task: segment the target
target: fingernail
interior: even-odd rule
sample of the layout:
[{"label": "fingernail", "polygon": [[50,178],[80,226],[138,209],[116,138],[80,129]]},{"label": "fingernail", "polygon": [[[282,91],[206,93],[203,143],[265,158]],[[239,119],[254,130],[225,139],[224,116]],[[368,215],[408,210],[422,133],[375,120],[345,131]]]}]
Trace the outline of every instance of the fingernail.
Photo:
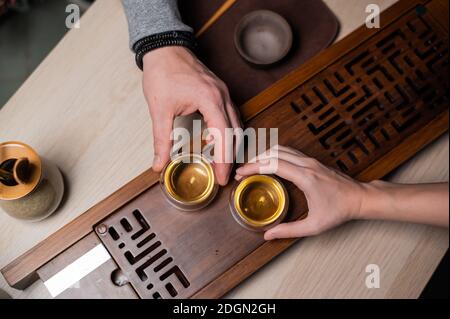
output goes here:
[{"label": "fingernail", "polygon": [[269,232],[266,232],[264,235],[264,239],[267,241],[269,241],[275,238],[273,236],[273,233]]},{"label": "fingernail", "polygon": [[154,158],[153,163],[153,167],[155,168],[159,168],[160,164],[160,162],[161,160],[159,155],[155,155]]},{"label": "fingernail", "polygon": [[236,181],[240,181],[242,178],[242,176],[237,174],[236,174],[234,178]]},{"label": "fingernail", "polygon": [[222,182],[222,186],[226,186],[228,184],[229,180],[229,176],[225,176],[224,179],[223,184]]}]

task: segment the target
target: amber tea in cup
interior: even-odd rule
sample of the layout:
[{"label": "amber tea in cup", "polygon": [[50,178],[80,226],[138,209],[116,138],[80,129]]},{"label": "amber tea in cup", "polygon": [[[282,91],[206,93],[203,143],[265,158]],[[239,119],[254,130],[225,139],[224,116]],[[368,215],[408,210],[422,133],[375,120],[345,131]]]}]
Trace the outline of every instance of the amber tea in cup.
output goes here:
[{"label": "amber tea in cup", "polygon": [[287,191],[281,182],[274,177],[266,175],[255,175],[243,179],[240,183],[235,186],[231,194],[230,203],[230,210],[235,220],[242,226],[250,230],[259,231],[264,231],[280,223],[285,218],[289,204],[289,199]]},{"label": "amber tea in cup", "polygon": [[160,182],[163,192],[170,204],[181,210],[188,211],[195,211],[205,207],[213,200],[217,193],[218,187],[212,166],[208,160],[202,156],[197,154],[180,154],[171,160],[166,166],[162,172]]}]

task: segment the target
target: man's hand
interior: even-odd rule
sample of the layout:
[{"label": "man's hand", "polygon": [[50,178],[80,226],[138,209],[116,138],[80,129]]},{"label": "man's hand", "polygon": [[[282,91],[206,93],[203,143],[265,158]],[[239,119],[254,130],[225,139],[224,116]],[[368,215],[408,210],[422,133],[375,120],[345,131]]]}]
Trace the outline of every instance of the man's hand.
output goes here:
[{"label": "man's hand", "polygon": [[[160,171],[169,160],[172,145],[171,136],[174,118],[178,116],[188,115],[197,111],[201,113],[208,128],[215,128],[220,131],[224,140],[226,128],[240,128],[240,121],[236,110],[231,100],[226,85],[219,79],[187,49],[182,47],[165,47],[153,51],[145,55],[143,60],[144,65],[143,88],[153,122],[153,128],[155,155],[153,166],[153,170]],[[214,149],[215,171],[219,184],[223,185],[227,184],[232,164],[225,162],[227,152],[234,152],[223,143]]]},{"label": "man's hand", "polygon": [[[360,215],[366,190],[364,185],[342,174],[323,165],[315,159],[309,157],[298,151],[287,147],[277,146],[278,156],[277,154],[278,163],[275,174],[287,180],[291,181],[305,193],[309,209],[308,215],[305,219],[289,223],[281,224],[267,231],[264,236],[267,241],[278,238],[290,238],[316,235],[341,224]],[[268,152],[259,156],[255,163],[247,164],[237,170],[237,180],[245,176],[256,174],[260,172],[261,167],[265,166],[267,161],[271,159],[273,153]]]}]

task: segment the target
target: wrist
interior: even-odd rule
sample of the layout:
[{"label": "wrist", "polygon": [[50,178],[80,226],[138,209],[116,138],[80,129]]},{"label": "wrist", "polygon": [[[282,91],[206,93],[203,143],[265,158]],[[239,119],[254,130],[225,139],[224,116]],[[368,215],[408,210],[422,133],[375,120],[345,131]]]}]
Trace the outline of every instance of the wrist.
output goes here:
[{"label": "wrist", "polygon": [[196,46],[195,38],[192,33],[188,32],[180,31],[173,31],[169,32],[166,32],[146,37],[138,41],[134,44],[133,49],[136,54],[136,64],[142,71],[144,62],[144,57],[148,55],[148,53],[162,48],[169,47],[182,47],[194,50]]},{"label": "wrist", "polygon": [[172,60],[178,57],[184,57],[192,54],[188,48],[180,46],[167,46],[169,47],[164,47],[156,49],[147,53],[143,57],[143,66],[150,65],[155,65],[159,64],[163,61],[168,60]]},{"label": "wrist", "polygon": [[380,180],[376,180],[368,183],[362,183],[361,186],[362,187],[361,204],[359,212],[354,217],[354,219],[378,219],[383,212],[388,210],[392,206],[391,193],[387,190],[389,183]]}]

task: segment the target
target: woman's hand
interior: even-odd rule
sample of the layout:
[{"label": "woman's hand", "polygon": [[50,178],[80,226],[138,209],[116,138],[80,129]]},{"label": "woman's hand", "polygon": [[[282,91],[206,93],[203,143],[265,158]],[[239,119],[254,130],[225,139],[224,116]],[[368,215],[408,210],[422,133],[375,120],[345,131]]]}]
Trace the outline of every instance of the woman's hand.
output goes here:
[{"label": "woman's hand", "polygon": [[[306,197],[309,209],[308,215],[305,219],[289,223],[281,224],[267,231],[263,237],[267,240],[279,238],[289,238],[316,235],[339,225],[347,221],[359,217],[363,204],[364,194],[366,190],[365,184],[360,183],[342,174],[323,165],[315,159],[309,157],[298,151],[287,147],[277,146],[275,151],[278,162],[273,173],[292,182],[303,191]],[[244,176],[259,174],[274,156],[270,151],[258,157],[255,163],[246,164],[238,169],[236,179],[240,179]]]},{"label": "woman's hand", "polygon": [[[226,85],[198,60],[192,52],[185,48],[173,46],[161,48],[146,54],[143,59],[144,63],[143,88],[153,123],[154,146],[155,152],[153,167],[155,171],[160,171],[169,160],[172,145],[171,136],[175,116],[188,115],[198,111],[202,114],[207,127],[218,129],[224,142],[226,128],[237,128],[241,126],[238,114],[232,102]],[[215,172],[220,185],[227,185],[232,163],[226,163],[226,155],[234,151],[225,143],[218,143],[214,149]]]}]

